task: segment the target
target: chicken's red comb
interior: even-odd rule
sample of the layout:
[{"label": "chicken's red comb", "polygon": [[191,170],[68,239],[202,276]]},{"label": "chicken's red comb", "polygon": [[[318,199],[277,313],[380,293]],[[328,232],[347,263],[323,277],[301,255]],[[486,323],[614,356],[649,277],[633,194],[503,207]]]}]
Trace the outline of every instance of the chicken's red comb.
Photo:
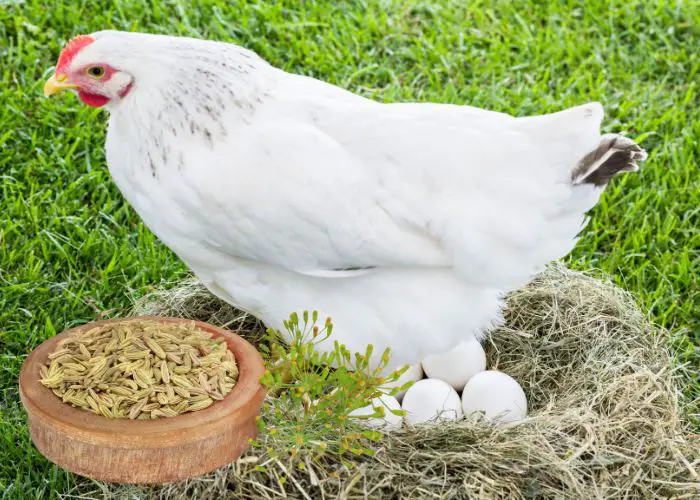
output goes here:
[{"label": "chicken's red comb", "polygon": [[78,35],[70,40],[61,52],[58,60],[57,69],[67,66],[82,48],[95,41],[94,38],[88,35]]}]

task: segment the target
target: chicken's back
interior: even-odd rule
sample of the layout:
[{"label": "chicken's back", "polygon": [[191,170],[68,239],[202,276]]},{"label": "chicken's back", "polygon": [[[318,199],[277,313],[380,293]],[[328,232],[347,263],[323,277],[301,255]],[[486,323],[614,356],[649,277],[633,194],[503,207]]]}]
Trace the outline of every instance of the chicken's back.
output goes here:
[{"label": "chicken's back", "polygon": [[597,201],[601,190],[591,185],[580,186],[572,184],[572,173],[580,160],[600,142],[601,105],[592,103],[545,116],[521,118],[471,107],[439,104],[379,104],[372,102],[335,103],[331,106],[320,100],[313,108],[311,122],[340,145],[375,182],[366,187],[375,191],[376,202],[399,223],[427,235],[445,250],[452,268],[467,282],[475,285],[511,290],[525,283],[548,262],[562,257],[570,252],[584,223],[586,213]]}]

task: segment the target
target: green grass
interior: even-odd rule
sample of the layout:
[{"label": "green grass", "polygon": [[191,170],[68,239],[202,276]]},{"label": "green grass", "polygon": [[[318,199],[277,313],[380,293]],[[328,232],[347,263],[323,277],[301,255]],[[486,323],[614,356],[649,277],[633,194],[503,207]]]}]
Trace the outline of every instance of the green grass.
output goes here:
[{"label": "green grass", "polygon": [[[42,340],[65,328],[94,319],[99,310],[117,316],[130,305],[130,297],[186,275],[184,265],[145,228],[109,179],[103,153],[105,114],[82,106],[72,95],[47,101],[40,92],[62,45],[75,34],[110,28],[180,34],[233,41],[251,48],[281,68],[317,77],[380,100],[409,100],[466,103],[519,115],[552,111],[592,100],[602,100],[607,112],[605,130],[640,137],[651,154],[641,173],[617,179],[594,211],[592,222],[568,263],[578,269],[599,268],[613,275],[622,286],[636,294],[658,323],[674,330],[680,361],[698,366],[700,359],[700,200],[699,147],[700,3],[674,1],[562,2],[558,1],[338,2],[153,1],[126,0],[117,2],[70,1],[0,0],[0,417],[0,496],[11,498],[54,498],[76,480],[44,459],[31,445],[17,393],[17,373],[27,353]],[[700,395],[700,381],[688,385],[689,397]]]}]

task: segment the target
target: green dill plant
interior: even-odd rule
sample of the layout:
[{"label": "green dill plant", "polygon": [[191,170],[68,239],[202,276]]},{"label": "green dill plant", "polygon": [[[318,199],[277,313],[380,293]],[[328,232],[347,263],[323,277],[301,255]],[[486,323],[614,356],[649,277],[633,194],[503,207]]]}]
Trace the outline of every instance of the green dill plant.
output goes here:
[{"label": "green dill plant", "polygon": [[[344,345],[330,339],[334,325],[329,317],[319,325],[318,312],[303,311],[302,317],[293,312],[283,326],[288,333],[285,337],[279,330],[268,329],[265,342],[260,348],[265,359],[267,369],[260,382],[269,390],[258,423],[260,433],[258,439],[253,441],[254,446],[266,449],[269,456],[276,458],[285,455],[293,460],[302,455],[316,457],[327,455],[341,456],[348,453],[356,455],[373,455],[375,451],[373,444],[382,437],[381,428],[368,428],[361,420],[372,418],[382,418],[388,411],[403,416],[402,410],[390,410],[382,405],[374,405],[374,413],[366,416],[351,416],[351,411],[371,404],[373,399],[384,394],[394,395],[410,386],[411,382],[389,389],[383,386],[396,382],[408,366],[384,375],[390,358],[389,348],[385,350],[377,363],[372,363],[373,345],[368,345],[364,353],[352,352]],[[333,349],[319,349],[319,343],[333,341]],[[305,462],[295,459],[296,464],[303,468]]]}]

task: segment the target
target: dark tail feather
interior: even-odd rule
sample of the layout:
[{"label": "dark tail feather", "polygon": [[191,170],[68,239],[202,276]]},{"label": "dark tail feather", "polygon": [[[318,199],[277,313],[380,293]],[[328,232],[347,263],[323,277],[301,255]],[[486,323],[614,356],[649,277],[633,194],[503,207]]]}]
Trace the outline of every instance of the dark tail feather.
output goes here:
[{"label": "dark tail feather", "polygon": [[631,139],[617,135],[609,134],[602,137],[601,141],[595,150],[585,155],[580,161],[572,173],[572,181],[573,185],[590,184],[600,187],[604,186],[616,175],[623,172],[633,172],[639,169],[637,162],[646,159],[647,153]]}]

